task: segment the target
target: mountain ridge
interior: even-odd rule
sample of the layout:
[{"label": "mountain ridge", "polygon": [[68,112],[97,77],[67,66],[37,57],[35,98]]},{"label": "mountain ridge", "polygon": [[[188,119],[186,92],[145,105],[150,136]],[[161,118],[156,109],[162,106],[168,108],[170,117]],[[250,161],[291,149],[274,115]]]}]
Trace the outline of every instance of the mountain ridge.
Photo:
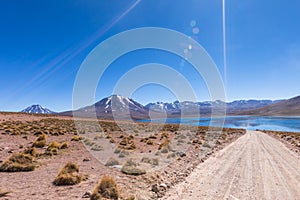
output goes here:
[{"label": "mountain ridge", "polygon": [[24,113],[35,114],[55,114],[57,113],[53,111],[38,104],[34,104],[30,106],[29,106],[26,108],[20,111],[20,112]]},{"label": "mountain ridge", "polygon": [[[111,95],[111,96],[104,98],[92,105],[81,108],[74,111],[66,111],[59,114],[66,115],[71,115],[87,117],[91,117],[96,116],[91,113],[96,113],[97,118],[113,119],[117,118],[121,119],[125,119],[129,118],[134,119],[146,119],[150,117],[171,117],[181,117],[184,112],[185,116],[193,116],[199,115],[199,110],[201,115],[212,115],[212,109],[224,108],[225,106],[228,115],[255,115],[255,110],[260,110],[266,107],[277,104],[283,102],[289,101],[291,99],[283,100],[257,100],[253,99],[247,100],[237,100],[230,102],[224,102],[219,100],[215,101],[194,102],[190,101],[182,101],[184,102],[175,101],[171,103],[160,102],[150,103],[146,104],[145,106],[137,102],[130,98],[119,95]],[[298,113],[290,114],[292,115],[300,115],[300,109]],[[299,102],[299,109],[300,107],[300,101],[295,103],[298,104]],[[286,115],[290,115],[287,111]],[[300,95],[299,97],[294,97],[300,99]],[[263,111],[259,114],[262,115]]]},{"label": "mountain ridge", "polygon": [[38,104],[30,106],[20,112],[35,114],[56,114],[69,116],[88,117],[94,117],[108,119],[132,119],[136,120],[141,119],[146,119],[150,118],[168,117],[172,118],[186,116],[198,116],[200,111],[201,116],[212,115],[212,111],[221,110],[220,114],[224,114],[224,109],[226,109],[226,114],[229,115],[283,115],[300,116],[300,96],[299,96],[284,100],[257,100],[253,99],[247,100],[237,100],[229,102],[224,102],[219,100],[215,101],[207,101],[199,102],[185,101],[179,102],[178,100],[170,103],[168,102],[160,102],[150,103],[143,105],[130,98],[119,95],[112,95],[102,99],[94,104],[80,108],[76,110],[73,110],[57,113],[39,105]]},{"label": "mountain ridge", "polygon": [[256,115],[275,116],[281,116],[279,115],[286,116],[300,116],[300,96],[298,96],[278,102],[269,105],[258,109],[255,109],[238,113],[238,114],[243,115]]}]

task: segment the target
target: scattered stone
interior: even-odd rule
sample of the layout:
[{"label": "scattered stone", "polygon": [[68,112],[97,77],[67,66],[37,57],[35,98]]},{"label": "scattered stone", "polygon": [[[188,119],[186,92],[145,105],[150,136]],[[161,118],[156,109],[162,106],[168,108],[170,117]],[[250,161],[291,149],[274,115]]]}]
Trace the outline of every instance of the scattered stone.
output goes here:
[{"label": "scattered stone", "polygon": [[168,189],[167,188],[167,185],[163,183],[158,186],[164,190]]},{"label": "scattered stone", "polygon": [[83,198],[90,198],[91,197],[91,193],[89,192],[85,192],[82,197]]},{"label": "scattered stone", "polygon": [[88,162],[92,160],[89,158],[85,158],[84,157],[83,162]]},{"label": "scattered stone", "polygon": [[159,191],[158,185],[157,184],[153,184],[155,185],[152,185],[151,190],[152,191],[156,193],[160,192]]},{"label": "scattered stone", "polygon": [[15,152],[13,150],[9,150],[9,151],[7,152],[11,154]]},{"label": "scattered stone", "polygon": [[292,137],[290,136],[288,136],[284,138],[286,139],[284,140],[288,141],[292,139]]},{"label": "scattered stone", "polygon": [[181,157],[187,156],[186,155],[186,153],[184,152],[177,152],[177,155]]}]

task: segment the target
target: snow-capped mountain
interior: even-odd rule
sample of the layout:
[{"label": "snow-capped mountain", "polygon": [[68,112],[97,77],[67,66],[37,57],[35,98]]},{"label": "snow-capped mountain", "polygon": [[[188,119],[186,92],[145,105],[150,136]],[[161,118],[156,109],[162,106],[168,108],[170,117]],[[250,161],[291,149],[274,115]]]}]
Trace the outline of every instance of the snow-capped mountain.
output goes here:
[{"label": "snow-capped mountain", "polygon": [[188,113],[197,112],[200,110],[200,113],[206,114],[210,113],[212,108],[226,108],[228,114],[229,113],[260,108],[267,106],[271,104],[279,102],[280,101],[264,100],[239,100],[227,103],[219,100],[214,101],[194,102],[188,101],[180,102],[176,101],[172,103],[166,103],[162,102],[150,103],[145,106],[147,109],[152,110],[158,112],[175,113],[179,113],[183,110]]},{"label": "snow-capped mountain", "polygon": [[149,118],[148,114],[149,110],[142,105],[131,99],[120,95],[114,95],[107,97],[90,106],[85,107],[77,110],[75,111],[70,111],[62,113],[60,114],[66,115],[70,115],[72,114],[78,116],[88,117],[92,117],[95,112],[96,112],[96,116],[99,118],[104,118],[113,119],[111,118],[126,119],[130,118],[133,119],[142,119]]},{"label": "snow-capped mountain", "polygon": [[162,102],[150,103],[145,106],[145,108],[149,109],[150,110],[161,112],[166,111],[173,112],[171,111],[176,112],[179,110],[180,110],[180,105],[179,101],[175,101],[172,103],[166,103]]},{"label": "snow-capped mountain", "polygon": [[31,106],[30,106],[21,111],[20,112],[32,114],[54,114],[56,113],[46,108],[41,106],[42,105],[33,105]]}]

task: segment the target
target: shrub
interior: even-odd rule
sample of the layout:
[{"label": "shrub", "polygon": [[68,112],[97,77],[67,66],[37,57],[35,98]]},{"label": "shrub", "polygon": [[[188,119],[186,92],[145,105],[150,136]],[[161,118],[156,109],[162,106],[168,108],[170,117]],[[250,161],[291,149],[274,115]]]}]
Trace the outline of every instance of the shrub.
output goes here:
[{"label": "shrub", "polygon": [[157,135],[153,135],[153,134],[148,137],[151,139],[156,139],[157,137]]},{"label": "shrub", "polygon": [[152,158],[152,159],[145,157],[143,157],[141,161],[141,162],[150,164],[154,166],[160,165],[159,164],[159,160],[156,158]]},{"label": "shrub", "polygon": [[141,160],[141,162],[150,164],[154,166],[160,165],[159,164],[159,160],[156,158],[151,159],[147,157],[143,157]]},{"label": "shrub", "polygon": [[7,160],[2,164],[0,166],[0,171],[5,172],[23,172],[32,171],[36,168],[36,164],[35,163],[34,158],[32,155],[24,153],[15,153]]},{"label": "shrub", "polygon": [[42,147],[46,146],[46,136],[47,135],[43,134],[39,136],[38,137],[33,144],[32,147],[42,148]]},{"label": "shrub", "polygon": [[53,184],[58,186],[65,185],[74,185],[80,183],[83,179],[84,181],[84,176],[80,174],[79,173],[79,169],[78,165],[73,163],[69,162],[62,168],[57,176],[53,182]]},{"label": "shrub", "polygon": [[0,188],[0,197],[4,197],[11,192],[7,191],[6,191]]},{"label": "shrub", "polygon": [[67,142],[64,142],[60,147],[60,149],[67,149],[69,146]]},{"label": "shrub", "polygon": [[117,154],[121,152],[121,149],[117,148],[116,148],[114,152],[115,153]]},{"label": "shrub", "polygon": [[96,151],[102,151],[103,149],[100,145],[94,144],[91,148],[91,150]]},{"label": "shrub", "polygon": [[110,158],[105,165],[106,166],[110,166],[119,165],[120,164],[119,161],[113,158]]},{"label": "shrub", "polygon": [[148,145],[153,145],[155,143],[150,139],[148,139],[146,143]]},{"label": "shrub", "polygon": [[48,150],[50,150],[56,148],[57,150],[60,146],[60,144],[58,142],[54,141],[52,142],[48,145],[47,151]]},{"label": "shrub", "polygon": [[161,153],[168,153],[170,151],[166,148],[162,148],[164,149],[161,149]]},{"label": "shrub", "polygon": [[80,137],[76,135],[72,137],[71,140],[72,141],[80,141]]},{"label": "shrub", "polygon": [[164,139],[164,138],[168,139],[169,137],[168,132],[167,134],[164,130],[161,134],[161,138],[159,139]]},{"label": "shrub", "polygon": [[119,155],[119,158],[123,158],[129,155],[129,152],[125,150],[122,150]]},{"label": "shrub", "polygon": [[57,142],[56,141],[52,142],[49,144],[45,153],[47,155],[51,155],[49,156],[53,155],[57,155],[58,153],[58,149],[60,146],[61,145]]},{"label": "shrub", "polygon": [[145,170],[141,169],[138,168],[136,163],[130,159],[130,160],[127,161],[123,166],[121,170],[121,172],[125,173],[125,174],[138,176],[139,175],[145,174],[146,172]]},{"label": "shrub", "polygon": [[108,176],[104,176],[94,190],[94,191],[91,197],[91,200],[99,200],[103,198],[109,199],[118,200],[120,195],[118,190],[117,185],[113,178],[112,178]]},{"label": "shrub", "polygon": [[167,146],[170,142],[169,138],[168,140],[167,138],[164,142],[159,145],[158,150],[160,150]]},{"label": "shrub", "polygon": [[37,156],[37,152],[35,147],[30,147],[32,148],[28,148],[23,151],[25,152],[23,153],[28,154],[34,157]]}]

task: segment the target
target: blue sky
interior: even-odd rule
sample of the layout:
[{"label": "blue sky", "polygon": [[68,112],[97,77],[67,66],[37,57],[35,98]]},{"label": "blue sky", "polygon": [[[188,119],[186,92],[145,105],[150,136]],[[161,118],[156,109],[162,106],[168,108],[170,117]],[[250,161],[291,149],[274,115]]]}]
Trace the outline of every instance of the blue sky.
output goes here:
[{"label": "blue sky", "polygon": [[[143,27],[162,27],[172,29],[183,33],[195,39],[205,48],[216,64],[226,83],[226,97],[228,101],[239,99],[277,99],[288,98],[299,95],[300,53],[300,14],[298,10],[300,6],[300,2],[296,0],[291,0],[287,2],[267,0],[263,1],[255,0],[231,0],[226,2],[226,18],[227,68],[225,77],[223,62],[222,35],[222,0],[166,0],[162,1],[158,0],[105,0],[101,1],[91,0],[26,0],[2,0],[0,4],[0,67],[1,71],[0,86],[0,110],[7,111],[18,111],[29,105],[38,103],[55,111],[68,110],[72,108],[72,95],[75,78],[82,62],[92,49],[98,44],[111,36],[126,30]],[[185,76],[196,90],[199,101],[209,100],[209,96],[202,77],[195,74],[191,66],[178,57],[167,52],[148,50],[132,52],[117,59],[107,70],[100,81],[95,95],[97,100],[110,95],[115,84],[122,75],[135,66],[147,63],[161,63],[172,67]],[[134,93],[133,98],[144,104],[153,101],[174,101],[175,97],[171,91],[155,85],[148,85],[141,88]],[[199,28],[199,34],[192,33],[195,27]]]}]

